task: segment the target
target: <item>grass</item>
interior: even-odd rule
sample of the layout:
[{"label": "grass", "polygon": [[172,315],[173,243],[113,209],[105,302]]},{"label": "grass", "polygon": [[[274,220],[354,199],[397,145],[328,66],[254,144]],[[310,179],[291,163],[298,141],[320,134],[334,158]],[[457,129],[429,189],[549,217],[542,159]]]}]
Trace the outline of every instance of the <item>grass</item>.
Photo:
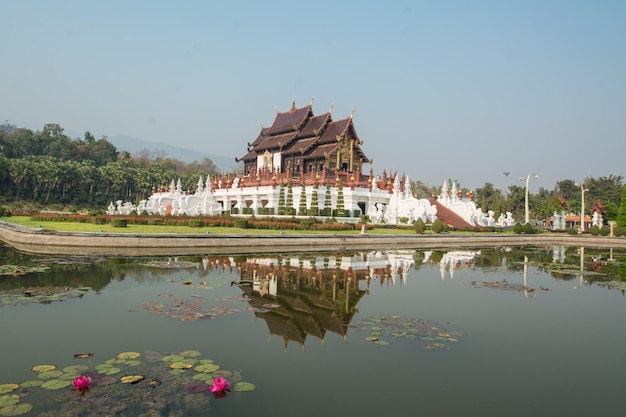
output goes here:
[{"label": "grass", "polygon": [[[32,228],[55,231],[75,232],[147,234],[203,234],[226,235],[276,235],[282,233],[279,230],[259,229],[244,229],[233,227],[197,227],[165,225],[142,225],[130,224],[126,227],[114,227],[109,223],[101,225],[91,223],[44,221],[37,221],[28,216],[13,216],[3,220]],[[287,230],[283,230],[282,234],[289,235],[338,235],[348,234],[353,235],[360,234],[360,230],[344,231]],[[368,230],[367,235],[416,235],[412,229],[397,229],[376,228]]]}]

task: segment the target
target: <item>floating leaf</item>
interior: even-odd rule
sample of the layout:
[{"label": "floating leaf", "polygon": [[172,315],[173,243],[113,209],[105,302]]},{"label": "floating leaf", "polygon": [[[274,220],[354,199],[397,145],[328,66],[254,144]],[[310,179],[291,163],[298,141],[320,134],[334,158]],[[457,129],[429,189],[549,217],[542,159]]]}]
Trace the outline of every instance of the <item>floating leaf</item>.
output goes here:
[{"label": "floating leaf", "polygon": [[194,393],[200,393],[208,391],[209,385],[203,382],[200,382],[196,383],[192,383],[188,384],[183,387],[184,391]]},{"label": "floating leaf", "polygon": [[11,394],[7,395],[4,395],[0,396],[0,407],[3,407],[15,404],[19,402],[20,400],[20,396],[15,394]]},{"label": "floating leaf", "polygon": [[185,350],[187,351],[180,352],[180,355],[184,357],[195,357],[200,356],[201,353],[199,351],[195,350]]},{"label": "floating leaf", "polygon": [[72,365],[64,368],[63,367],[63,372],[68,373],[80,373],[87,370],[88,368],[88,366],[84,365]]},{"label": "floating leaf", "polygon": [[56,366],[54,365],[38,365],[31,368],[31,370],[35,372],[44,372],[56,369]]},{"label": "floating leaf", "polygon": [[0,384],[0,394],[5,394],[10,392],[13,391],[19,387],[19,385],[17,384],[12,383],[9,383],[5,384]]},{"label": "floating leaf", "polygon": [[53,379],[54,380],[49,380],[45,382],[41,385],[41,388],[51,390],[65,388],[71,385],[73,381],[69,380]]},{"label": "floating leaf", "polygon": [[254,390],[257,387],[253,384],[248,382],[246,382],[241,381],[234,384],[233,390],[239,392],[245,392]]},{"label": "floating leaf", "polygon": [[111,367],[105,369],[99,370],[99,372],[105,375],[113,375],[118,373],[121,372],[121,369],[117,367]]},{"label": "floating leaf", "polygon": [[103,364],[99,364],[95,366],[95,369],[99,371],[109,369],[113,367],[113,365],[112,364],[104,363]]},{"label": "floating leaf", "polygon": [[129,360],[125,362],[125,365],[130,366],[137,366],[141,364],[141,361],[135,360]]},{"label": "floating leaf", "polygon": [[213,378],[221,377],[227,379],[232,377],[233,376],[233,372],[226,370],[220,370],[216,371],[211,374]]},{"label": "floating leaf", "polygon": [[173,369],[188,369],[194,366],[192,365],[194,364],[183,362],[184,361],[180,361],[178,362],[174,362],[169,365],[170,368]]},{"label": "floating leaf", "polygon": [[0,408],[0,416],[13,416],[22,415],[28,412],[32,409],[32,405],[27,403],[21,403]]},{"label": "floating leaf", "polygon": [[185,373],[185,370],[183,369],[171,369],[169,373],[173,375],[181,375]]},{"label": "floating leaf", "polygon": [[207,381],[212,381],[214,377],[214,374],[201,372],[194,375],[193,378],[194,380]]},{"label": "floating leaf", "polygon": [[48,371],[40,372],[37,376],[37,378],[42,379],[49,379],[56,378],[63,374],[63,372],[59,370],[52,370]]},{"label": "floating leaf", "polygon": [[75,353],[74,358],[83,359],[88,358],[94,355],[93,353],[88,352],[86,353],[82,353],[76,354]]},{"label": "floating leaf", "polygon": [[388,345],[389,343],[385,341],[379,340],[378,340],[374,342],[375,344],[380,345]]},{"label": "floating leaf", "polygon": [[29,381],[21,382],[20,387],[24,388],[28,388],[35,387],[39,386],[43,384],[43,381],[39,380],[31,380]]},{"label": "floating leaf", "polygon": [[194,370],[198,372],[202,372],[209,373],[217,371],[219,368],[219,366],[215,364],[211,363],[205,363],[207,364],[202,364],[195,367]]},{"label": "floating leaf", "polygon": [[120,377],[120,381],[125,384],[135,384],[143,380],[145,377],[141,375],[127,375]]},{"label": "floating leaf", "polygon": [[185,358],[183,356],[179,355],[167,355],[162,358],[162,361],[167,362],[176,362],[181,361]]},{"label": "floating leaf", "polygon": [[140,353],[136,352],[122,352],[124,353],[119,353],[117,356],[117,358],[122,359],[135,359],[139,357],[140,355]]}]

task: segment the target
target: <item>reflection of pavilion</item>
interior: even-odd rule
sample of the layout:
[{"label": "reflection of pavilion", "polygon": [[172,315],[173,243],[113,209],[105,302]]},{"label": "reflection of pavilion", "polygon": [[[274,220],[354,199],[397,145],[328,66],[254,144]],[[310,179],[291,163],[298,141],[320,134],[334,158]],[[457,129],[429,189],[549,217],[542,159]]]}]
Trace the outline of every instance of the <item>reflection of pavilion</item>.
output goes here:
[{"label": "reflection of pavilion", "polygon": [[451,251],[444,254],[439,264],[440,268],[441,277],[442,281],[445,277],[446,271],[450,271],[450,278],[453,279],[455,270],[464,266],[469,267],[473,262],[475,256],[480,255],[480,251]]},{"label": "reflection of pavilion", "polygon": [[[325,343],[325,336],[328,331],[335,333],[347,339],[347,329],[353,317],[358,311],[356,307],[361,298],[365,295],[372,279],[380,279],[381,285],[385,282],[405,282],[410,268],[414,261],[411,254],[371,252],[372,253],[341,256],[313,257],[309,256],[282,258],[250,258],[238,265],[241,289],[248,297],[250,305],[256,308],[255,316],[265,320],[271,335],[278,335],[284,339],[286,348],[289,341],[296,341],[304,348],[305,339],[309,335],[315,336]],[[364,283],[365,287],[361,289],[360,282]]]}]

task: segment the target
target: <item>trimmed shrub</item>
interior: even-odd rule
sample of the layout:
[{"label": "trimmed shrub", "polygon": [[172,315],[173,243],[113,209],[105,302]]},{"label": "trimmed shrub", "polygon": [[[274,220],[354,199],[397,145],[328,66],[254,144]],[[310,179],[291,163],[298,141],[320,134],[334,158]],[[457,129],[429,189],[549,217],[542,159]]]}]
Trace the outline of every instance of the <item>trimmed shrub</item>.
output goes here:
[{"label": "trimmed shrub", "polygon": [[111,221],[111,225],[114,227],[127,227],[128,224],[128,220],[125,218],[112,218]]},{"label": "trimmed shrub", "polygon": [[249,223],[247,219],[241,219],[239,218],[234,220],[233,226],[237,228],[246,229],[250,227]]},{"label": "trimmed shrub", "polygon": [[600,234],[600,229],[598,225],[594,225],[589,229],[589,233],[594,236],[599,236]]},{"label": "trimmed shrub", "polygon": [[607,226],[602,226],[604,227],[600,228],[600,235],[603,236],[608,236],[610,233],[610,228]]},{"label": "trimmed shrub", "polygon": [[424,222],[421,218],[419,218],[413,222],[415,232],[418,234],[423,234],[425,231],[426,230],[426,226]]},{"label": "trimmed shrub", "polygon": [[618,226],[616,226],[613,231],[615,236],[620,237],[626,235],[626,228]]},{"label": "trimmed shrub", "polygon": [[160,217],[152,218],[149,217],[147,220],[147,224],[150,225],[163,225],[164,221],[164,219]]},{"label": "trimmed shrub", "polygon": [[106,224],[107,221],[106,217],[99,216],[97,217],[93,217],[92,219],[92,223],[98,225],[102,225]]},{"label": "trimmed shrub", "polygon": [[188,221],[188,226],[191,227],[198,227],[198,228],[203,226],[203,224],[202,220],[196,219],[192,219]]},{"label": "trimmed shrub", "polygon": [[432,226],[432,230],[433,232],[438,234],[443,232],[444,230],[444,225],[442,221],[438,218],[433,222]]},{"label": "trimmed shrub", "polygon": [[570,228],[566,230],[567,233],[571,235],[576,235],[578,233],[577,229],[573,228]]},{"label": "trimmed shrub", "polygon": [[518,222],[514,225],[513,230],[513,232],[516,234],[520,234],[523,232],[524,228],[520,222]]},{"label": "trimmed shrub", "polygon": [[523,225],[523,233],[526,234],[535,234],[535,230],[532,225],[531,223],[527,223]]}]

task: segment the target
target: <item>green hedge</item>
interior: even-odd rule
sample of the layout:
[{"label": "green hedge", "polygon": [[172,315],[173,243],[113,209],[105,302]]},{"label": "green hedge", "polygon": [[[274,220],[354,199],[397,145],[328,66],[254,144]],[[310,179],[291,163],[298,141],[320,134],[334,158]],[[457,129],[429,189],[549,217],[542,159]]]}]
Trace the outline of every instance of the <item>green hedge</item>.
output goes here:
[{"label": "green hedge", "polygon": [[112,218],[111,221],[111,225],[114,227],[127,227],[128,224],[128,220],[125,218]]},{"label": "green hedge", "polygon": [[106,217],[98,216],[99,217],[94,217],[92,218],[92,222],[93,224],[102,225],[106,224],[107,220]]},{"label": "green hedge", "polygon": [[198,227],[198,228],[203,226],[203,224],[202,220],[196,219],[192,219],[188,221],[188,226],[191,227]]}]

